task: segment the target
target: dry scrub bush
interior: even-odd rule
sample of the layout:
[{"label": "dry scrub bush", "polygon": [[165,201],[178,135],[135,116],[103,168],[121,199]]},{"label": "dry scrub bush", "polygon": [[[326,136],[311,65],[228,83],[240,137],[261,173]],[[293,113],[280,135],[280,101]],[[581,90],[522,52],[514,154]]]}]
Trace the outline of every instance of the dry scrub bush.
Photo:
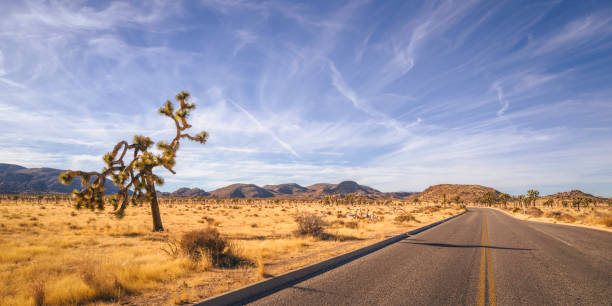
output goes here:
[{"label": "dry scrub bush", "polygon": [[114,301],[119,299],[122,295],[122,293],[126,293],[127,291],[121,284],[115,275],[110,273],[104,269],[100,264],[92,262],[87,262],[80,268],[79,275],[81,279],[88,287],[92,289],[95,294],[92,298],[94,300],[99,300]]},{"label": "dry scrub bush", "polygon": [[215,228],[210,227],[203,230],[195,230],[187,232],[181,237],[179,244],[181,251],[194,262],[198,262],[203,260],[203,257],[208,257],[216,267],[233,267],[241,263],[247,263],[242,259],[236,255],[236,251],[232,244],[223,237],[221,235]]},{"label": "dry scrub bush", "polygon": [[600,223],[606,226],[607,227],[612,227],[612,216],[605,216],[600,218]]},{"label": "dry scrub bush", "polygon": [[315,214],[311,213],[304,213],[295,217],[295,220],[299,226],[295,232],[296,235],[301,236],[311,236],[317,238],[321,238],[324,234],[324,227],[327,225],[323,219],[319,216]]},{"label": "dry scrub bush", "polygon": [[530,208],[526,210],[526,214],[535,217],[541,217],[543,215],[543,211],[538,208],[534,207],[530,207]]},{"label": "dry scrub bush", "polygon": [[45,305],[45,284],[44,282],[39,280],[33,283],[31,290],[32,297],[34,301],[34,305],[39,306]]},{"label": "dry scrub bush", "polygon": [[421,213],[428,214],[436,212],[440,210],[442,206],[438,205],[434,205],[436,206],[429,206],[421,207],[415,211],[417,212],[415,213]]},{"label": "dry scrub bush", "polygon": [[344,223],[344,226],[347,228],[353,229],[357,229],[359,227],[359,223],[356,221],[348,221]]},{"label": "dry scrub bush", "polygon": [[413,215],[406,213],[404,213],[399,215],[394,218],[394,221],[398,223],[405,223],[413,221],[415,222],[419,222]]},{"label": "dry scrub bush", "polygon": [[572,223],[576,221],[577,219],[573,216],[572,215],[557,211],[552,211],[554,212],[549,212],[545,214],[545,217],[552,218],[558,221],[567,222]]}]

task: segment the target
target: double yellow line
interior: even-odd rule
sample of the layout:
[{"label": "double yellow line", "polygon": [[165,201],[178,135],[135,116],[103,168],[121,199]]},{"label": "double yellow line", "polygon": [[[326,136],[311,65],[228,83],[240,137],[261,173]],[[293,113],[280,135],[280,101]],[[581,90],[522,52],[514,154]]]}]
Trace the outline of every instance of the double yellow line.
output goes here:
[{"label": "double yellow line", "polygon": [[495,289],[490,248],[489,248],[489,242],[487,224],[487,218],[484,214],[484,220],[482,226],[482,243],[481,241],[482,248],[480,270],[480,274],[478,292],[478,305],[485,305],[485,285],[488,289],[488,305],[496,305]]}]

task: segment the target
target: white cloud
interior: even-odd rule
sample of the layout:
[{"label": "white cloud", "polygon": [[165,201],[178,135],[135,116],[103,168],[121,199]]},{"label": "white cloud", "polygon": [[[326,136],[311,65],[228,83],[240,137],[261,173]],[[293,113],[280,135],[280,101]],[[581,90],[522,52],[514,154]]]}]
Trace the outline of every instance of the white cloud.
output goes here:
[{"label": "white cloud", "polygon": [[257,40],[257,36],[254,34],[248,31],[244,30],[237,30],[236,32],[235,30],[235,35],[238,41],[235,48],[234,49],[233,54],[235,55],[243,48],[247,45],[253,43]]},{"label": "white cloud", "polygon": [[592,39],[598,35],[612,33],[612,17],[610,17],[610,11],[607,11],[574,20],[552,36],[544,40],[535,52],[537,54],[559,51],[569,47],[574,48],[585,42],[587,40]]},{"label": "white cloud", "polygon": [[492,87],[496,92],[498,101],[502,104],[502,108],[497,111],[497,117],[501,116],[505,113],[509,106],[508,102],[504,96],[503,90],[498,81],[492,85]]},{"label": "white cloud", "polygon": [[247,117],[255,123],[261,131],[265,131],[268,134],[279,144],[294,156],[296,157],[300,157],[298,153],[293,149],[293,147],[276,135],[276,133],[263,125],[261,122],[245,109],[241,106],[235,102],[231,102],[231,103],[247,116]]}]

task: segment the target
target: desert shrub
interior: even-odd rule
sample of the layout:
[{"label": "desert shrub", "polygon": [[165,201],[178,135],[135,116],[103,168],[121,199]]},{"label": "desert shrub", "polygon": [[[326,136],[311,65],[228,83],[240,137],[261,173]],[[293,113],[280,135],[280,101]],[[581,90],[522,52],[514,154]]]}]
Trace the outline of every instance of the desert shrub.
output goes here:
[{"label": "desert shrub", "polygon": [[557,211],[552,211],[554,212],[549,212],[544,215],[545,217],[552,218],[558,221],[568,222],[571,223],[576,221],[577,219],[573,216],[572,215]]},{"label": "desert shrub", "polygon": [[412,222],[410,221],[418,222],[418,220],[412,215],[408,213],[404,213],[395,217],[394,220],[395,222],[399,223]]},{"label": "desert shrub", "polygon": [[344,226],[345,222],[343,220],[337,219],[333,221],[328,224],[330,226]]},{"label": "desert shrub", "polygon": [[535,217],[539,217],[543,215],[543,211],[538,208],[534,207],[530,207],[530,208],[526,210],[526,213],[531,216]]},{"label": "desert shrub", "polygon": [[512,208],[512,212],[515,213],[519,212],[522,210],[520,208],[516,207],[513,209]]},{"label": "desert shrub", "polygon": [[357,229],[359,227],[359,223],[356,221],[348,221],[344,223],[344,226],[347,228],[353,229]]},{"label": "desert shrub", "polygon": [[234,247],[214,228],[210,227],[202,230],[195,230],[187,232],[182,236],[179,242],[179,246],[183,254],[189,257],[192,261],[196,262],[201,261],[203,256],[208,256],[214,265],[220,267],[232,267],[237,265],[242,262],[246,263],[244,260],[236,256]]},{"label": "desert shrub", "polygon": [[84,283],[93,290],[94,293],[93,300],[102,300],[111,301],[116,300],[120,297],[122,292],[128,291],[121,285],[116,276],[104,270],[100,264],[95,262],[87,262],[78,269],[79,276]]},{"label": "desert shrub", "polygon": [[295,234],[299,236],[303,236],[322,237],[324,233],[324,227],[327,225],[323,219],[319,216],[315,214],[311,213],[304,213],[295,217],[298,227]]},{"label": "desert shrub", "polygon": [[34,305],[39,306],[45,305],[45,295],[46,297],[45,290],[45,283],[42,281],[37,281],[35,282],[34,282],[31,288],[31,294],[34,301]]},{"label": "desert shrub", "polygon": [[441,208],[441,206],[437,205],[433,206],[429,206],[421,207],[415,212],[420,213],[425,213],[423,214],[433,213],[439,211]]},{"label": "desert shrub", "polygon": [[600,223],[606,226],[607,227],[612,227],[612,216],[604,216],[599,219]]}]

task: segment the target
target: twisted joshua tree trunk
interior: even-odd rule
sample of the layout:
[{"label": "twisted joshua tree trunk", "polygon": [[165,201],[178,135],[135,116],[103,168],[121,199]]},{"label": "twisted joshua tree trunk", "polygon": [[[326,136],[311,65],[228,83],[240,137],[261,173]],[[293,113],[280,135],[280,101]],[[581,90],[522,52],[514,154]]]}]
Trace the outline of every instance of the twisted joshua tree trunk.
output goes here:
[{"label": "twisted joshua tree trunk", "polygon": [[[104,155],[105,168],[100,172],[93,171],[89,172],[68,170],[59,176],[59,180],[64,184],[68,184],[76,177],[80,177],[83,189],[79,191],[75,189],[72,194],[76,201],[76,208],[104,209],[105,203],[104,194],[106,177],[110,176],[114,184],[120,187],[118,193],[107,199],[113,205],[115,216],[122,217],[129,202],[135,204],[139,201],[149,201],[153,220],[153,231],[163,231],[163,227],[156,192],[155,185],[163,185],[163,179],[152,172],[155,167],[162,166],[174,175],[175,156],[179,148],[180,140],[184,138],[204,144],[207,140],[209,134],[204,131],[194,136],[183,132],[192,126],[186,122],[190,112],[196,106],[192,103],[187,103],[190,96],[189,92],[184,91],[175,96],[181,107],[175,111],[172,102],[168,100],[163,107],[159,109],[159,113],[168,117],[174,121],[176,129],[176,135],[169,144],[163,141],[157,142],[157,148],[161,151],[160,155],[148,151],[154,143],[149,137],[138,135],[134,136],[134,143],[130,144],[124,140],[117,143],[112,151]],[[132,160],[128,162],[123,161],[127,155],[128,151],[132,151]]]}]

